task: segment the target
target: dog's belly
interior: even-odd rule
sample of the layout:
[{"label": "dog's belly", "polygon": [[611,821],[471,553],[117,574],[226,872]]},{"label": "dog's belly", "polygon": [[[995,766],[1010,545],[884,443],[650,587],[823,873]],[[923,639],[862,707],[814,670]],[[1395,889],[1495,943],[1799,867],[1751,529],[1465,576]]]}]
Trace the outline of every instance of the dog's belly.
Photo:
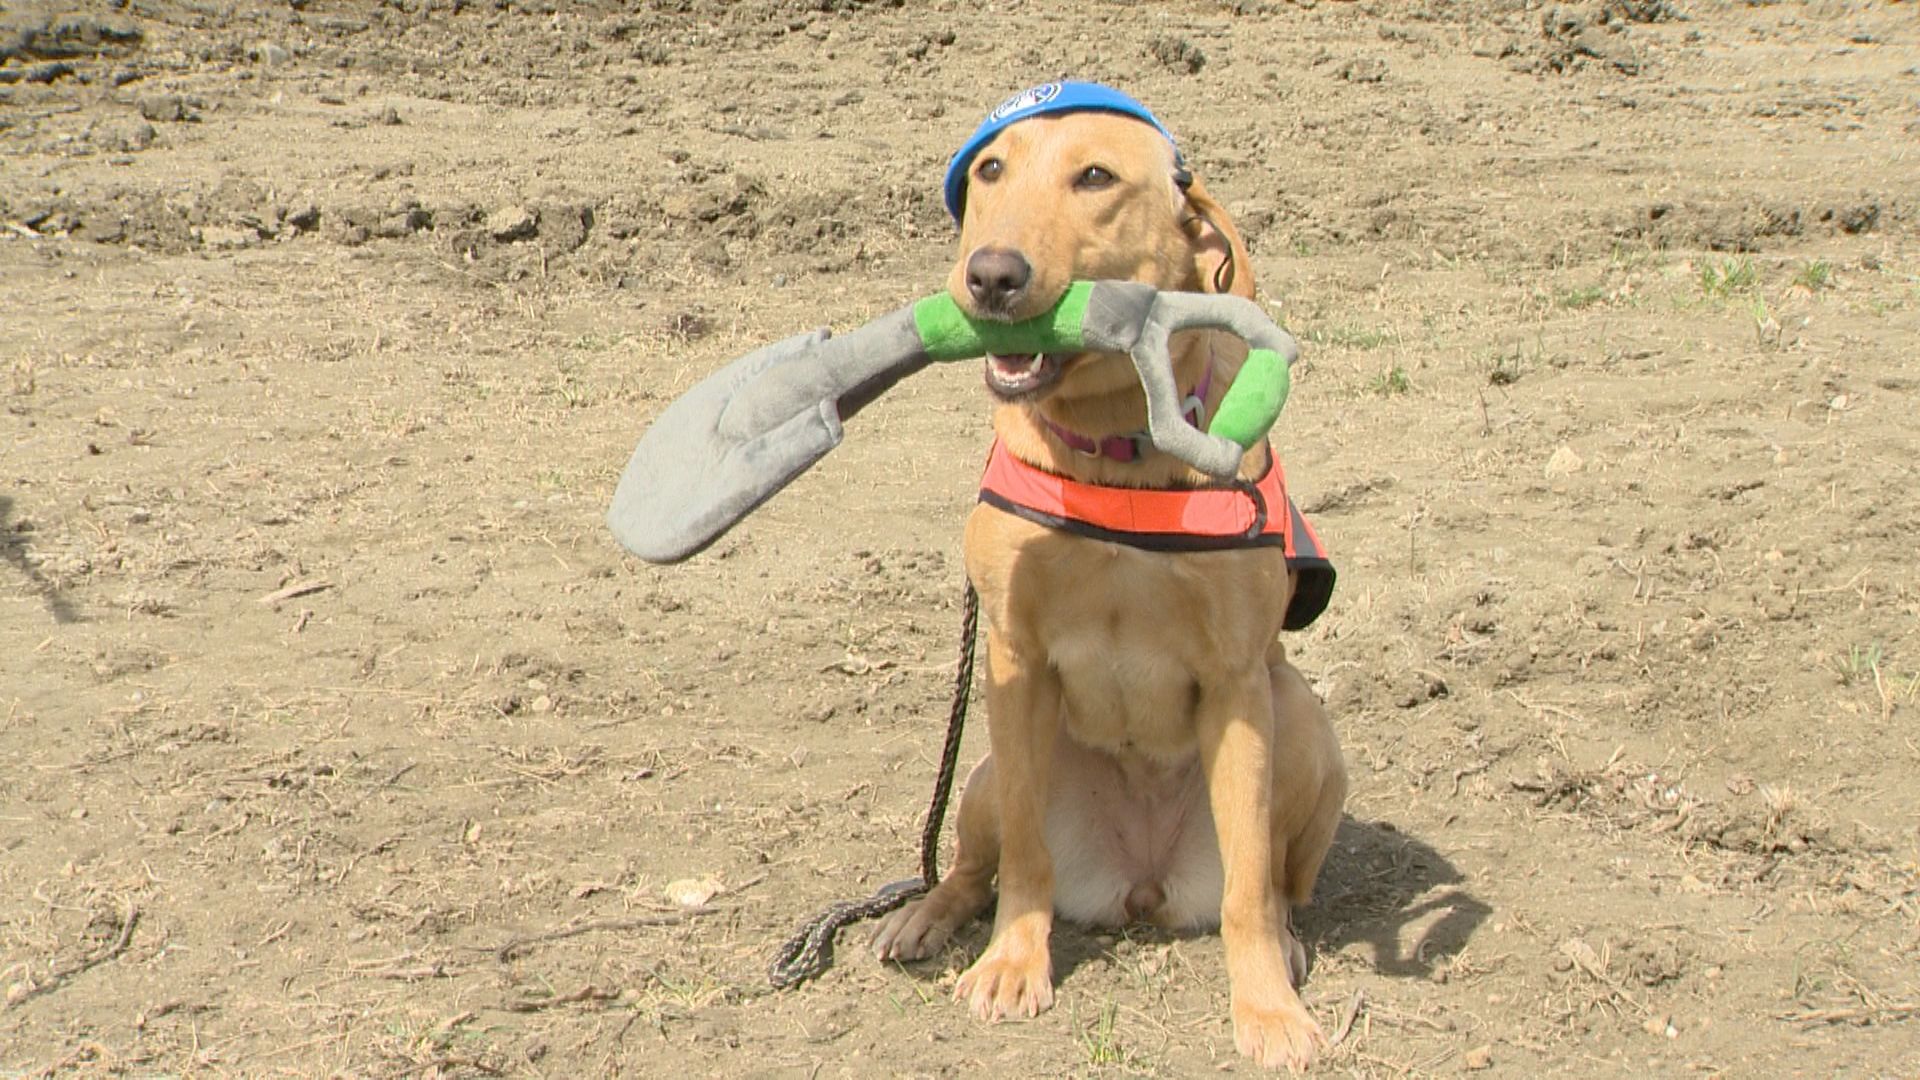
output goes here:
[{"label": "dog's belly", "polygon": [[1062,917],[1090,925],[1117,926],[1143,921],[1178,929],[1205,929],[1218,924],[1224,876],[1211,812],[1196,754],[1170,763],[1133,755],[1115,755],[1083,746],[1064,732],[1056,748],[1045,834],[1055,865],[1055,907]]},{"label": "dog's belly", "polygon": [[1150,633],[1151,623],[1095,620],[1053,638],[1048,656],[1061,681],[1065,716],[1055,755],[1045,836],[1055,860],[1056,908],[1064,917],[1088,924],[1114,926],[1143,921],[1178,929],[1204,929],[1218,923],[1224,875],[1213,820],[1199,763],[1193,717],[1199,677],[1165,641]]}]

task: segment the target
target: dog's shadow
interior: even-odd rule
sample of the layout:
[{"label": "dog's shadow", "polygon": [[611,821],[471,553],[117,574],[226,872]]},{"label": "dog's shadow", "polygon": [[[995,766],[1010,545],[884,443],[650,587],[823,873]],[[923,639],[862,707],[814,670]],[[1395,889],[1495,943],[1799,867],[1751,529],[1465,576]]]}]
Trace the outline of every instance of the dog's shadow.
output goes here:
[{"label": "dog's shadow", "polygon": [[1313,954],[1337,952],[1358,941],[1371,944],[1374,971],[1387,976],[1430,978],[1438,966],[1461,952],[1492,909],[1467,889],[1465,876],[1440,851],[1385,821],[1371,822],[1345,817],[1318,880],[1313,903],[1296,914],[1298,933]]},{"label": "dog's shadow", "polygon": [[[1466,889],[1464,875],[1438,850],[1387,822],[1370,822],[1344,817],[1319,878],[1313,903],[1296,913],[1296,931],[1312,957],[1338,952],[1355,943],[1371,944],[1373,970],[1382,975],[1424,979],[1462,950],[1492,909]],[[1111,956],[1112,934],[1058,922],[1052,943],[1056,982],[1064,979],[1082,964]],[[944,955],[947,964],[962,956],[969,962],[984,949],[992,927],[990,912],[958,932]],[[1207,936],[1131,926],[1123,933],[1135,942],[1171,941]],[[925,978],[937,975],[938,966],[912,965]]]},{"label": "dog's shadow", "polygon": [[32,590],[42,597],[54,621],[63,625],[79,621],[79,616],[56,583],[46,578],[27,556],[25,539],[16,538],[17,524],[10,521],[13,507],[13,499],[0,495],[0,554],[13,564]]}]

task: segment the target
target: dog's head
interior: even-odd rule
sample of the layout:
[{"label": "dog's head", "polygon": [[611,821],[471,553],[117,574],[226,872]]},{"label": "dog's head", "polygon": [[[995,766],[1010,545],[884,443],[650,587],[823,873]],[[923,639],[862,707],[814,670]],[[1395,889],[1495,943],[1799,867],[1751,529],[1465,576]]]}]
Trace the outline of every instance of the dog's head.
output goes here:
[{"label": "dog's head", "polygon": [[[1228,291],[1251,298],[1254,280],[1245,248],[1226,212],[1187,171],[1165,129],[1131,99],[1106,90],[1122,104],[1049,111],[1042,107],[995,130],[992,118],[956,158],[947,186],[949,206],[961,223],[960,254],[948,280],[948,292],[970,315],[1012,322],[1030,318],[1055,305],[1073,280],[1129,279],[1179,291]],[[1110,394],[1138,384],[1131,363],[1122,357],[1091,354],[988,357],[986,384],[1003,401]]]}]

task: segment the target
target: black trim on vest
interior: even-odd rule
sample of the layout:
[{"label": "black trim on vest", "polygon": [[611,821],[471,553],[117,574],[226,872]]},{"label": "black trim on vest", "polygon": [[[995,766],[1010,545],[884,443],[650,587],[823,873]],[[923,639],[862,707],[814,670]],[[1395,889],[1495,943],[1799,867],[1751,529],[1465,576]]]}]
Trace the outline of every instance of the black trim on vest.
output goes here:
[{"label": "black trim on vest", "polygon": [[[1287,535],[1281,532],[1226,536],[1112,531],[1074,519],[1060,517],[1012,502],[994,491],[981,490],[979,501],[1037,525],[1083,537],[1161,553],[1195,553],[1265,547],[1285,547]],[[1286,630],[1302,630],[1323,614],[1330,604],[1337,577],[1333,564],[1322,556],[1287,556],[1288,569],[1299,575],[1281,626]],[[1299,535],[1310,535],[1298,510],[1288,498],[1288,508]]]}]

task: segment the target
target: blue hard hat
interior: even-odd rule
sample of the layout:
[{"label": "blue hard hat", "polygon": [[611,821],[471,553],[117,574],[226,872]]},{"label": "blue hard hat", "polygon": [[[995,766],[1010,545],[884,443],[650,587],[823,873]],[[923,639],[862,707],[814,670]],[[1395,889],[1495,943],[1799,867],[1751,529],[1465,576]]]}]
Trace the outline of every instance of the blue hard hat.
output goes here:
[{"label": "blue hard hat", "polygon": [[1030,88],[1010,98],[994,109],[951,159],[944,180],[944,200],[951,217],[958,223],[961,219],[970,167],[978,152],[1002,130],[1018,121],[1041,115],[1083,111],[1105,111],[1131,116],[1152,125],[1174,146],[1177,166],[1183,162],[1174,137],[1145,106],[1123,92],[1095,83],[1065,81],[1044,84]]}]

